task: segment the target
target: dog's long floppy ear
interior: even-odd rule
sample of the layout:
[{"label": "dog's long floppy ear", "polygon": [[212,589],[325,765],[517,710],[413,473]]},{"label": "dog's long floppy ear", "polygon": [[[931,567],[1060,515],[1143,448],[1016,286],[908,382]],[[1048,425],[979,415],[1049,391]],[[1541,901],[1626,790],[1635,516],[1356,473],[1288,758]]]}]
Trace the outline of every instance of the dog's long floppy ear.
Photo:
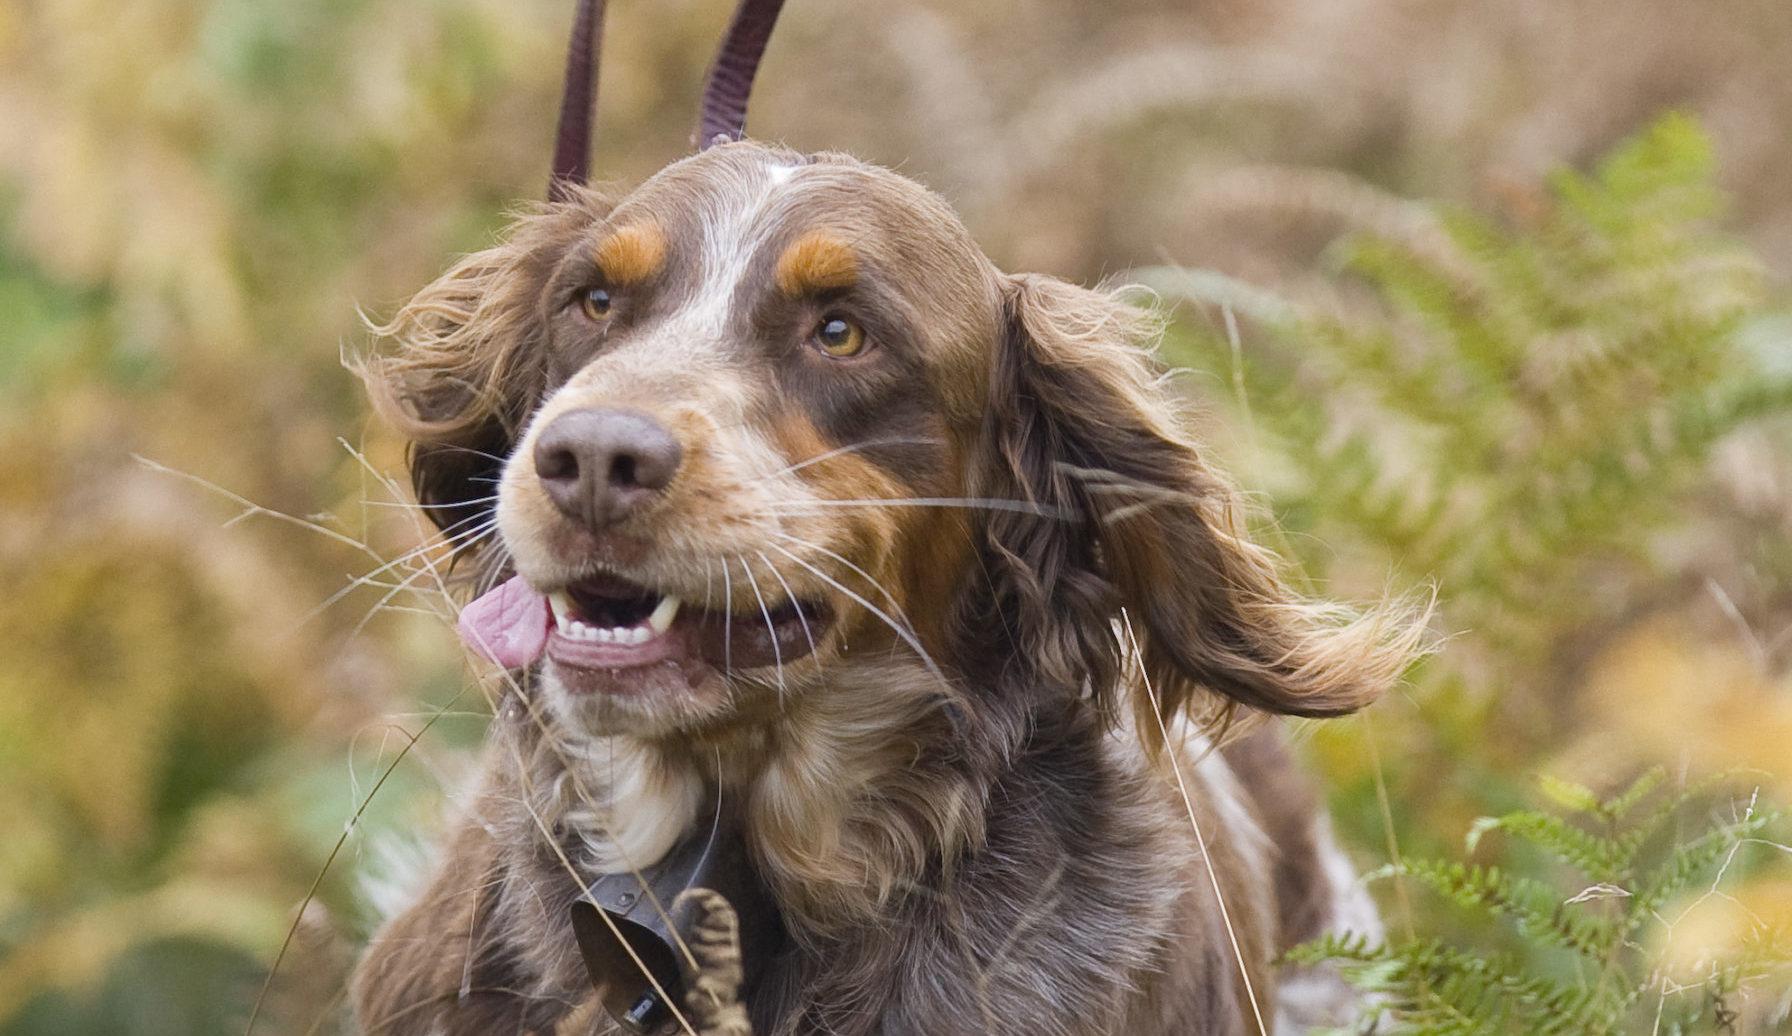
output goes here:
[{"label": "dog's long floppy ear", "polygon": [[519,218],[498,244],[465,257],[406,303],[390,322],[372,331],[396,343],[396,351],[363,359],[358,368],[377,411],[410,440],[410,466],[414,492],[434,522],[448,535],[461,538],[479,526],[491,508],[502,463],[545,389],[542,289],[552,268],[591,225],[609,211],[610,203],[593,191],[567,184],[565,198]]},{"label": "dog's long floppy ear", "polygon": [[[1141,734],[1154,740],[1157,721],[1195,703],[1203,688],[1256,710],[1305,716],[1338,716],[1371,702],[1398,677],[1424,635],[1411,611],[1392,608],[1362,616],[1302,598],[1281,581],[1275,557],[1243,536],[1235,491],[1200,458],[1179,418],[1179,403],[1152,351],[1159,329],[1156,317],[1114,293],[1095,292],[1047,277],[1022,275],[1006,284],[1008,329],[993,368],[982,495],[1030,501],[1039,511],[992,511],[984,529],[997,611],[1015,638],[1032,680],[1090,695],[1111,718],[1122,705],[1117,687],[1137,687],[1131,701]],[[1146,695],[1137,672],[1125,672],[1131,639],[1137,642],[1155,699]]]}]

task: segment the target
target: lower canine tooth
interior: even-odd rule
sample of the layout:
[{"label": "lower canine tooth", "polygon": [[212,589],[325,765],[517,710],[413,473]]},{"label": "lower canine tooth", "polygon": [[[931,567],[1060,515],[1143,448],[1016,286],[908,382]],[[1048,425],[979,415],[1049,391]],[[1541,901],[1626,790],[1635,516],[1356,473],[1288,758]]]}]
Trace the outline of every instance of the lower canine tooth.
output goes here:
[{"label": "lower canine tooth", "polygon": [[654,633],[663,634],[670,628],[676,616],[680,606],[680,600],[674,596],[666,595],[660,601],[648,618],[648,625]]}]

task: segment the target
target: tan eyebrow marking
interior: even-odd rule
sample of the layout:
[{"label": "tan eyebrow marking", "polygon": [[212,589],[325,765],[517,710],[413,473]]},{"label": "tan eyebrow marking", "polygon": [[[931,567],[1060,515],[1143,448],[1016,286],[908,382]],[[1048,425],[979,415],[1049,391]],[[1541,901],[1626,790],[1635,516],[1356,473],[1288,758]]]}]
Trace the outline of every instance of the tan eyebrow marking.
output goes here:
[{"label": "tan eyebrow marking", "polygon": [[786,296],[799,297],[817,292],[849,288],[857,281],[858,261],[850,246],[836,237],[824,231],[811,231],[792,243],[781,255],[776,268],[776,285]]},{"label": "tan eyebrow marking", "polygon": [[665,235],[657,224],[645,223],[626,226],[615,231],[596,247],[593,258],[606,279],[616,285],[631,285],[643,283],[658,274],[665,263],[667,248]]}]

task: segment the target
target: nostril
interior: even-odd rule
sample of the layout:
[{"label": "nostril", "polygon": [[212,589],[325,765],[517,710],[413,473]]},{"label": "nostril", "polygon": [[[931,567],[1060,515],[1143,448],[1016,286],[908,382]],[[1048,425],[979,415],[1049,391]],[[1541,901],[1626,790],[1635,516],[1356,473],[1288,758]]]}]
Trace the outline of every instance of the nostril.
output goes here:
[{"label": "nostril", "polygon": [[637,459],[633,454],[622,453],[613,458],[609,474],[610,484],[619,488],[635,488],[639,483],[637,475]]},{"label": "nostril", "polygon": [[630,486],[652,491],[665,490],[671,483],[681,463],[682,449],[678,441],[663,427],[656,423],[643,429],[643,433],[631,443],[631,448],[627,453],[627,466],[624,471]]},{"label": "nostril", "polygon": [[577,479],[579,474],[579,463],[576,455],[572,450],[564,448],[550,448],[545,450],[537,451],[536,460],[537,475],[542,479],[560,481]]}]

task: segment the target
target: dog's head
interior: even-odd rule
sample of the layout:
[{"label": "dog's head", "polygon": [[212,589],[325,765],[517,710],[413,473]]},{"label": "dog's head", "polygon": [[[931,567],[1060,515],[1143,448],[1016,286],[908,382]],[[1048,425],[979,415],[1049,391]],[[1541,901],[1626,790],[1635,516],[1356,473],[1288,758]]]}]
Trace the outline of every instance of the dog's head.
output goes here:
[{"label": "dog's head", "polygon": [[[1392,621],[1350,621],[1294,597],[1234,524],[1234,495],[1197,457],[1150,351],[1154,320],[1115,295],[995,269],[941,199],[899,175],[851,159],[732,143],[675,163],[617,202],[588,191],[523,219],[503,244],[468,258],[410,302],[390,328],[403,348],[368,369],[376,395],[411,438],[417,496],[450,535],[471,539],[494,514],[498,536],[472,549],[494,581],[517,577],[476,604],[472,634],[510,645],[492,654],[520,667],[540,658],[540,690],[551,713],[574,732],[665,735],[767,720],[803,697],[829,694],[829,673],[900,655],[926,668],[945,697],[1010,707],[1053,695],[1169,713],[1206,692],[1267,711],[1326,716],[1362,706],[1394,677],[1407,652]],[[1127,679],[1121,664],[1136,643],[1148,680]]]}]

